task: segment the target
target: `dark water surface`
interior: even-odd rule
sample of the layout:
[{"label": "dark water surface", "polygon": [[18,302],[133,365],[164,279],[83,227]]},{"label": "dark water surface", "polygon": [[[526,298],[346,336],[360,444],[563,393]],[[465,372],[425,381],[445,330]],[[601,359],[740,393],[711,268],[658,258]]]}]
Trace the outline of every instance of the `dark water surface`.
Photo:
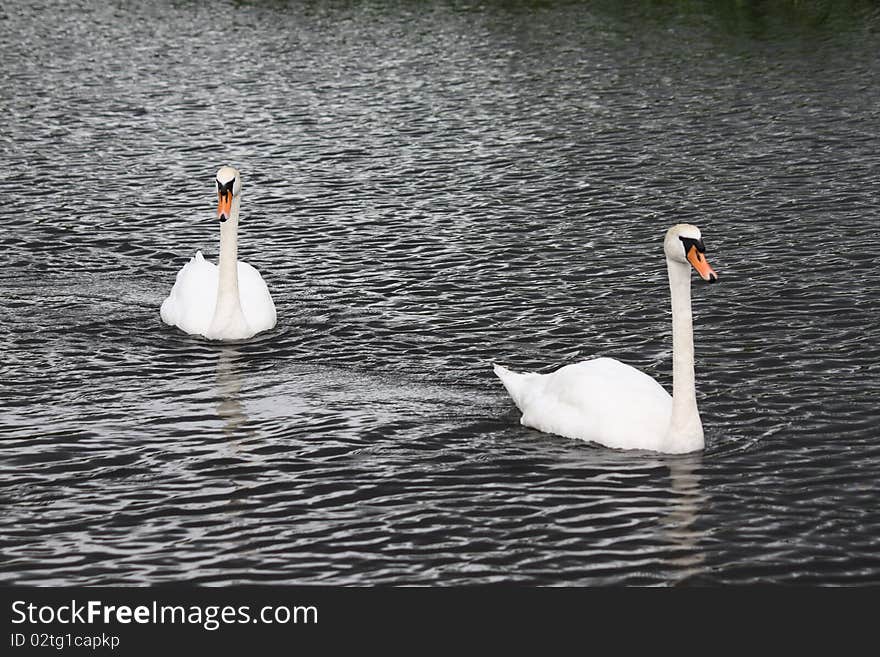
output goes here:
[{"label": "dark water surface", "polygon": [[[880,14],[869,2],[829,15],[807,9],[764,15],[746,3],[648,3],[254,2],[17,2],[0,8],[2,221],[0,232],[0,582],[41,584],[236,583],[415,583],[650,584],[755,582],[880,583],[880,304]],[[614,451],[525,429],[489,365],[542,370],[596,355],[615,356],[671,385],[671,326],[661,236],[679,220],[700,224],[721,285],[694,287],[698,396],[708,442],[705,452],[681,457]],[[240,256],[263,272],[278,306],[278,328],[239,345],[210,343],[161,324],[158,310],[179,269],[198,247],[215,260],[219,241],[212,182],[217,167],[239,166],[244,178]]]}]

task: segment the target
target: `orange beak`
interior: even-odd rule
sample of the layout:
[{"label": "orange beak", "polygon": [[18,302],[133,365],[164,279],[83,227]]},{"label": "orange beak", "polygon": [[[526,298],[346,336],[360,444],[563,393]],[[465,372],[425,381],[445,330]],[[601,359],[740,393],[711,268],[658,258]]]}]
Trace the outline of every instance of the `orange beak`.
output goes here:
[{"label": "orange beak", "polygon": [[222,222],[226,221],[229,217],[231,213],[232,197],[232,193],[227,193],[219,192],[218,195],[219,200],[218,207],[218,220]]},{"label": "orange beak", "polygon": [[717,273],[711,267],[706,259],[705,254],[700,252],[695,246],[691,246],[687,254],[687,258],[694,268],[704,280],[714,284],[718,279]]}]

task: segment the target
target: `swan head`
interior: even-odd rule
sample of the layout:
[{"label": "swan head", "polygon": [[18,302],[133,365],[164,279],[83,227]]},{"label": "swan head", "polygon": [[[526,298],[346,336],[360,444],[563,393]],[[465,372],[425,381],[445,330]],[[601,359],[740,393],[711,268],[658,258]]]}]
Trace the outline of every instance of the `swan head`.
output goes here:
[{"label": "swan head", "polygon": [[241,190],[241,178],[238,170],[228,166],[224,166],[219,169],[216,175],[216,182],[218,197],[218,220],[223,223],[230,217],[233,199],[240,196]]},{"label": "swan head", "polygon": [[717,282],[718,276],[706,259],[706,251],[700,231],[696,226],[689,224],[677,224],[668,230],[664,243],[665,256],[671,261],[692,266],[703,280],[713,283]]}]

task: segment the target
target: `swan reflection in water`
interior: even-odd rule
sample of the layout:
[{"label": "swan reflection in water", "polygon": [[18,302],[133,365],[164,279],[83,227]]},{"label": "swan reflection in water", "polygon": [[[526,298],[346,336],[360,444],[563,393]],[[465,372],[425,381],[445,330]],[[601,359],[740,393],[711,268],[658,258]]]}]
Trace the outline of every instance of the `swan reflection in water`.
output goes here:
[{"label": "swan reflection in water", "polygon": [[223,422],[223,431],[227,438],[238,441],[242,436],[241,429],[248,419],[241,401],[242,380],[238,366],[238,362],[240,355],[237,347],[232,345],[223,345],[220,350],[216,367],[215,380],[217,403],[216,414]]},{"label": "swan reflection in water", "polygon": [[697,521],[707,502],[707,498],[700,486],[701,480],[702,453],[699,452],[675,457],[670,456],[663,459],[664,465],[669,469],[670,489],[673,497],[666,513],[659,516],[661,535],[672,549],[672,553],[666,560],[675,569],[670,574],[670,583],[685,583],[690,578],[701,573],[704,569],[705,553],[700,543],[705,532],[699,529]]},{"label": "swan reflection in water", "polygon": [[[708,536],[704,524],[709,498],[702,486],[703,452],[681,455],[661,455],[593,447],[586,448],[576,444],[560,445],[559,458],[561,470],[582,488],[579,496],[565,500],[566,509],[553,509],[553,515],[568,518],[575,512],[578,523],[572,527],[570,519],[567,527],[581,534],[581,539],[574,549],[587,567],[585,572],[577,573],[569,583],[593,585],[619,584],[658,585],[675,585],[696,582],[704,572]],[[606,568],[631,574],[634,566],[641,570],[635,581],[629,578],[624,581],[604,575]],[[583,478],[585,471],[592,476]]]}]

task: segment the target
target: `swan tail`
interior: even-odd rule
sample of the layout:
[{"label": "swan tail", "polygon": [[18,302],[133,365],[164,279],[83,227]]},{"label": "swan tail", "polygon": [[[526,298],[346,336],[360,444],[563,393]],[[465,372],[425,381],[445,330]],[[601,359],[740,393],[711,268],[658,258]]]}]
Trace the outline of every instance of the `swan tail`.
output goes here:
[{"label": "swan tail", "polygon": [[528,380],[533,377],[527,373],[526,374],[515,372],[503,366],[497,364],[493,364],[494,373],[498,376],[511,398],[518,407],[522,410],[522,402],[525,396]]}]

